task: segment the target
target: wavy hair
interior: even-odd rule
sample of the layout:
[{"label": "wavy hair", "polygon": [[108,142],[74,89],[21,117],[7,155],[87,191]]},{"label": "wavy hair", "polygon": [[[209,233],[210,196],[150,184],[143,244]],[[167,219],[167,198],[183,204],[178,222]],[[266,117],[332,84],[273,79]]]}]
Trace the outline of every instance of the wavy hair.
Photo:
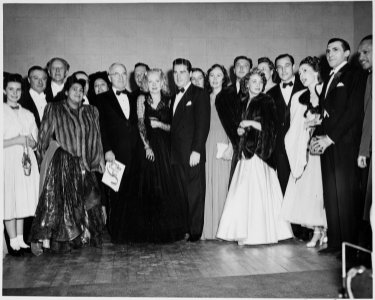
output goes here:
[{"label": "wavy hair", "polygon": [[320,59],[317,57],[316,57],[309,56],[305,58],[300,62],[300,66],[304,64],[306,64],[310,66],[314,71],[318,73],[318,80],[320,84],[322,80],[321,81],[320,64]]},{"label": "wavy hair", "polygon": [[145,92],[149,92],[148,85],[148,81],[149,75],[155,73],[159,75],[161,82],[161,91],[162,95],[167,96],[170,94],[167,78],[164,72],[159,68],[153,68],[146,72],[142,82],[142,88]]},{"label": "wavy hair", "polygon": [[249,73],[248,73],[241,79],[240,84],[240,88],[241,92],[243,95],[247,95],[249,91],[248,85],[249,79],[250,81],[251,76],[256,75],[260,76],[262,80],[263,84],[262,92],[264,91],[266,84],[267,81],[265,76],[263,72],[259,69],[257,67],[253,67],[255,68],[251,69]]},{"label": "wavy hair", "polygon": [[230,79],[227,71],[224,66],[216,63],[217,64],[212,65],[208,71],[206,76],[205,83],[206,90],[210,93],[212,92],[212,88],[209,83],[209,77],[211,72],[216,68],[218,68],[222,71],[223,75],[223,79],[222,86],[223,89],[227,87],[230,82]]}]

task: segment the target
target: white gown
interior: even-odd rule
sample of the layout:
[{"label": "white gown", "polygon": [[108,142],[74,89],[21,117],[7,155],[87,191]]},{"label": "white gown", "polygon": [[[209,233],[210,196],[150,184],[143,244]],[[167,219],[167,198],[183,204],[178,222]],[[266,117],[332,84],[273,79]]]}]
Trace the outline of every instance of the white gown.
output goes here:
[{"label": "white gown", "polygon": [[218,229],[217,237],[224,240],[233,241],[237,241],[241,245],[250,245],[276,243],[281,240],[292,238],[293,234],[289,223],[280,218],[280,213],[282,202],[282,191],[275,171],[256,155],[249,159],[241,159],[237,164],[232,180]]},{"label": "white gown", "polygon": [[285,194],[282,209],[282,217],[289,222],[311,228],[315,226],[320,226],[327,227],[326,217],[323,200],[323,190],[321,168],[320,156],[316,155],[310,155],[308,151],[308,145],[310,138],[310,128],[305,128],[304,123],[307,119],[303,116],[307,107],[299,102],[299,97],[307,90],[303,90],[295,94],[291,100],[291,118],[290,127],[285,137],[285,146],[291,168],[291,172]]},{"label": "white gown", "polygon": [[[4,169],[4,220],[10,220],[16,218],[22,218],[34,216],[38,201],[39,176],[38,165],[33,150],[29,147],[29,154],[31,161],[31,172],[30,176],[25,176],[22,165],[22,158],[24,150],[22,145],[15,145],[3,149]],[[27,135],[31,134],[37,142],[37,135],[38,131],[33,114],[19,105],[19,109],[14,110],[4,103],[3,106],[3,139],[9,139],[21,135]]]}]

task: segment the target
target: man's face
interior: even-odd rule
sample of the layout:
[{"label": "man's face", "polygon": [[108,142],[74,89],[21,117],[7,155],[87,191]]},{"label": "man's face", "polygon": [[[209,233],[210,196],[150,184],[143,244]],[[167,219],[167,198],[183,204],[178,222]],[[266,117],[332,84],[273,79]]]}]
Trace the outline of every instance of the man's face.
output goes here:
[{"label": "man's face", "polygon": [[127,80],[127,70],[121,65],[114,65],[111,69],[109,73],[109,79],[111,82],[113,87],[120,91],[124,90],[126,88]]},{"label": "man's face", "polygon": [[250,70],[250,64],[248,60],[244,59],[238,59],[234,67],[234,72],[238,80],[242,79]]},{"label": "man's face", "polygon": [[365,41],[361,42],[358,48],[359,60],[359,62],[364,70],[372,70],[372,41],[370,40],[363,40]]},{"label": "man's face", "polygon": [[191,72],[188,72],[187,66],[181,64],[179,65],[175,65],[173,70],[173,74],[175,83],[178,88],[182,88],[186,86],[189,83],[191,75]]},{"label": "man's face", "polygon": [[350,54],[349,50],[344,51],[342,43],[340,41],[336,41],[327,45],[326,53],[326,57],[329,65],[331,68],[335,68],[341,64],[342,62],[346,61]]},{"label": "man's face", "polygon": [[78,73],[77,75],[76,73],[76,78],[79,79],[85,80],[86,84],[85,82],[84,92],[84,96],[86,96],[88,92],[89,86],[89,79],[86,75],[82,73]]},{"label": "man's face", "polygon": [[290,81],[292,79],[293,75],[293,70],[294,66],[291,61],[290,57],[286,56],[287,57],[283,57],[277,60],[276,65],[276,69],[281,81],[286,82]]},{"label": "man's face", "polygon": [[29,78],[28,78],[30,85],[30,87],[38,93],[43,93],[46,88],[47,78],[47,74],[43,71],[39,70],[35,70],[31,72]]},{"label": "man's face", "polygon": [[134,70],[134,75],[137,86],[141,88],[143,79],[146,72],[146,68],[143,66],[137,66]]},{"label": "man's face", "polygon": [[50,75],[53,81],[59,84],[62,84],[64,81],[68,73],[68,72],[63,62],[59,60],[56,60],[51,64],[50,68],[49,73],[50,71]]}]

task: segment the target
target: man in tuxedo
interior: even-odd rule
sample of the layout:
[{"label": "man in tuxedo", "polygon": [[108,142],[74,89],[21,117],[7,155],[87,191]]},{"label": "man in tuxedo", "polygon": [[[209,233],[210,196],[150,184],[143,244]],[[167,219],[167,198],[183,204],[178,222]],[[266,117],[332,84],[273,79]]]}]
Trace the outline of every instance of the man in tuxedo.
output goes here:
[{"label": "man in tuxedo", "polygon": [[324,206],[326,211],[328,230],[328,247],[319,251],[319,253],[340,253],[341,243],[344,241],[356,244],[358,232],[357,211],[359,192],[359,180],[357,162],[362,123],[363,107],[363,91],[360,70],[355,70],[347,63],[350,53],[350,46],[344,39],[334,38],[328,41],[326,52],[326,56],[329,66],[332,68],[329,79],[325,81],[320,100],[324,116],[321,126],[317,127],[317,132],[310,145],[311,154],[321,154],[321,163],[323,183]]},{"label": "man in tuxedo", "polygon": [[46,70],[39,66],[32,66],[28,71],[28,81],[31,88],[23,94],[19,102],[22,106],[32,112],[35,118],[36,124],[39,129],[43,117],[44,109],[48,102],[49,102],[53,99],[47,99],[45,92],[47,81],[47,74]]},{"label": "man in tuxedo", "polygon": [[136,100],[141,93],[142,91],[142,86],[144,77],[147,71],[151,70],[150,69],[148,65],[144,63],[140,62],[139,62],[135,64],[134,71],[134,80],[136,84],[136,88],[132,93],[134,99]]},{"label": "man in tuxedo", "polygon": [[132,100],[130,92],[126,90],[127,80],[127,71],[125,66],[120,63],[114,63],[109,67],[108,76],[112,86],[108,91],[98,95],[98,104],[101,134],[104,154],[106,162],[113,162],[117,160],[126,166],[118,192],[110,191],[107,215],[108,215],[108,228],[113,242],[117,243],[126,242],[129,238],[126,226],[128,220],[126,218],[131,214],[127,206],[128,197],[130,196],[128,192],[138,171],[135,167],[137,144],[139,137],[137,126],[137,120],[136,102]]},{"label": "man in tuxedo", "polygon": [[210,102],[208,94],[202,89],[191,84],[191,62],[182,58],[178,58],[173,61],[173,71],[174,81],[178,89],[178,93],[173,97],[171,105],[173,115],[171,127],[171,162],[176,174],[177,180],[185,196],[187,211],[187,223],[188,233],[185,238],[192,242],[198,241],[202,234],[204,219],[205,189],[205,164],[206,158],[205,145],[209,131],[210,121]]},{"label": "man in tuxedo", "polygon": [[47,99],[53,99],[53,101],[59,101],[65,98],[63,91],[64,84],[68,74],[70,66],[68,62],[64,58],[54,57],[47,64],[46,69],[47,67],[49,77],[47,83],[46,91],[45,91]]},{"label": "man in tuxedo", "polygon": [[[285,147],[284,139],[290,125],[290,113],[291,99],[294,94],[304,88],[298,77],[294,75],[294,58],[289,54],[280,54],[275,60],[275,68],[281,80],[279,84],[270,89],[267,94],[269,94],[275,101],[277,116],[276,128],[277,132],[275,148],[271,159],[271,163],[276,169],[282,192],[284,196],[290,175],[290,166]],[[300,225],[292,224],[292,229],[295,237],[304,240],[309,240],[309,231]]]}]

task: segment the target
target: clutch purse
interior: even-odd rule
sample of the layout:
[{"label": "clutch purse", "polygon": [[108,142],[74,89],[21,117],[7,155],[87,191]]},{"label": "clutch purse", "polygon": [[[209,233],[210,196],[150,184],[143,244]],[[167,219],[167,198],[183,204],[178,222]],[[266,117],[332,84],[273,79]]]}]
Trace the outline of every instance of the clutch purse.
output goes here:
[{"label": "clutch purse", "polygon": [[24,150],[22,158],[22,164],[25,176],[30,176],[31,172],[31,161],[29,153],[28,143],[28,139],[26,137],[26,147],[25,145]]}]

